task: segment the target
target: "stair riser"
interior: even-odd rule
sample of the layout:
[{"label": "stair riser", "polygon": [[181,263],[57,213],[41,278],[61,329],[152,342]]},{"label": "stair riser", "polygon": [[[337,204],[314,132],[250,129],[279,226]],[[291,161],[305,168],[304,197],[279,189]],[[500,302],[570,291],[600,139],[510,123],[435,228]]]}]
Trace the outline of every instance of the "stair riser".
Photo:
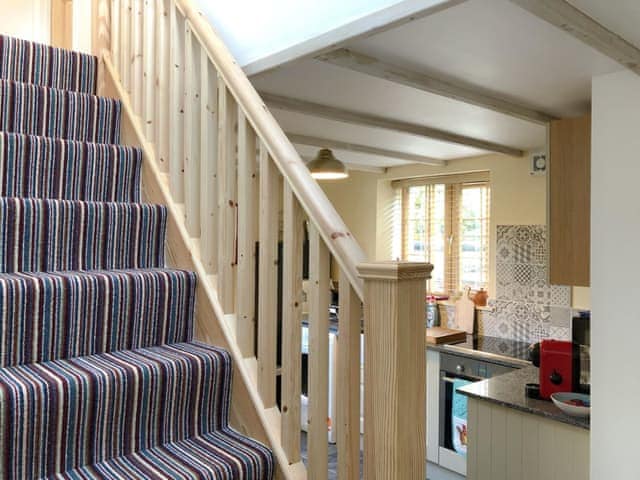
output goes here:
[{"label": "stair riser", "polygon": [[95,144],[0,132],[0,196],[9,197],[27,197],[93,201],[140,202],[140,171],[142,156],[139,149],[114,145]]},{"label": "stair riser", "polygon": [[69,90],[85,93],[94,94],[97,74],[97,57],[65,50],[10,37],[0,35],[0,78],[35,84],[43,86]]},{"label": "stair riser", "polygon": [[166,226],[166,208],[158,205],[114,203],[99,203],[7,198],[0,198],[0,272],[24,272],[47,271],[145,268],[164,267],[164,245]]},{"label": "stair riser", "polygon": [[121,103],[117,100],[26,84],[0,80],[0,131],[11,132],[89,142],[112,144],[119,143],[120,135],[120,121]]},{"label": "stair riser", "polygon": [[181,271],[142,271],[47,274],[17,274],[0,276],[0,367],[5,367],[108,352],[190,341],[192,337],[194,301],[196,282],[195,273]]},{"label": "stair riser", "polygon": [[0,451],[0,478],[39,478],[205,433],[226,426],[230,379],[230,359],[227,353],[213,348],[191,344],[178,344],[174,346],[144,350],[139,353],[123,352],[75,359],[65,362],[53,362],[0,370],[0,437],[2,444]]}]

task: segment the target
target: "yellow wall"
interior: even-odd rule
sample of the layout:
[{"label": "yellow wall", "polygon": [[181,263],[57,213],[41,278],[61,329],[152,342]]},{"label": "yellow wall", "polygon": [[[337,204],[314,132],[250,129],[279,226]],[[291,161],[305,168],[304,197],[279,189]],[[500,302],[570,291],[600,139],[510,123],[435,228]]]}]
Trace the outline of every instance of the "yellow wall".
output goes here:
[{"label": "yellow wall", "polygon": [[[394,246],[394,220],[398,218],[399,205],[391,185],[391,180],[415,176],[458,173],[481,170],[488,170],[491,174],[491,200],[490,279],[489,292],[492,297],[495,293],[495,267],[496,225],[546,224],[546,176],[532,176],[529,172],[529,157],[517,158],[494,154],[483,156],[450,161],[446,167],[435,167],[416,165],[391,168],[384,174],[352,172],[349,180],[322,184],[324,190],[370,259],[383,260],[393,259],[399,252]],[[574,287],[573,304],[579,308],[589,308],[589,289]]]}]

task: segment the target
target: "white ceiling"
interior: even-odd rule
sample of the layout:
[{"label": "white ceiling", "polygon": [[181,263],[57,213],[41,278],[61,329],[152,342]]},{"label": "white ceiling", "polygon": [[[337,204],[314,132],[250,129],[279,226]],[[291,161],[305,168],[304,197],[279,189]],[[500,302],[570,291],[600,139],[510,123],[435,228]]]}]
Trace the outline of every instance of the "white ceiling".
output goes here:
[{"label": "white ceiling", "polygon": [[[469,0],[459,5],[371,37],[351,42],[346,47],[417,72],[432,73],[474,85],[481,89],[561,117],[576,116],[589,112],[592,76],[621,70],[617,63],[592,49],[568,34],[524,11],[507,0]],[[547,139],[545,127],[464,103],[307,58],[251,78],[257,88],[266,92],[419,124],[527,150],[543,148]],[[384,130],[352,125],[296,113],[273,110],[286,131],[444,159],[452,159],[483,154],[481,150]],[[400,161],[355,154],[359,163],[383,166],[397,165]],[[629,0],[630,9],[640,4],[640,0]],[[573,0],[578,2],[598,4],[597,0]]]}]

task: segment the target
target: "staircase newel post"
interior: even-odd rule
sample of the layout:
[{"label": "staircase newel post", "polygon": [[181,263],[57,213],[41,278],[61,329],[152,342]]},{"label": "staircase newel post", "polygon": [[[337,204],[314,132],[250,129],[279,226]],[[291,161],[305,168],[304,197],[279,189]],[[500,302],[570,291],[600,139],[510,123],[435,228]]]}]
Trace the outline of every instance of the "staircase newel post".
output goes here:
[{"label": "staircase newel post", "polygon": [[364,387],[364,480],[424,480],[426,476],[426,443],[425,439],[426,417],[426,376],[424,300],[427,280],[434,266],[424,263],[392,262],[362,264],[358,266],[359,275],[364,281],[365,382]]}]

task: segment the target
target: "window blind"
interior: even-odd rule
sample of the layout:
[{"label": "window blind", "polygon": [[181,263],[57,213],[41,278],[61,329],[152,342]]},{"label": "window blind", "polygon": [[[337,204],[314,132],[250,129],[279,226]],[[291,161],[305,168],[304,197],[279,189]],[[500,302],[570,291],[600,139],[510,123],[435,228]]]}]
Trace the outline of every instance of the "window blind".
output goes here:
[{"label": "window blind", "polygon": [[[435,266],[427,288],[431,293],[447,293],[461,290],[467,286],[476,289],[487,286],[488,279],[490,211],[490,187],[488,179],[488,172],[474,172],[474,174],[454,175],[431,177],[424,177],[417,183],[418,179],[413,179],[407,184],[399,182],[395,186],[402,185],[402,207],[401,236],[402,256],[405,260],[430,262]],[[443,179],[447,182],[437,183]]]}]

